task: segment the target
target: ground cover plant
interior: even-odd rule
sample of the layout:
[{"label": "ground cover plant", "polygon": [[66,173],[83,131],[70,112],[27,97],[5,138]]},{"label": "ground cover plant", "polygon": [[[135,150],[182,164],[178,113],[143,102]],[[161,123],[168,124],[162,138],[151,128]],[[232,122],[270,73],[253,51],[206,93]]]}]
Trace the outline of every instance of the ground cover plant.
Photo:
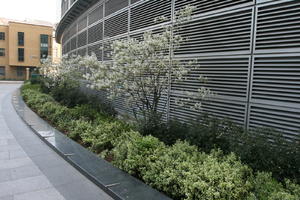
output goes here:
[{"label": "ground cover plant", "polygon": [[[225,154],[221,149],[214,149],[208,152],[204,152],[196,146],[180,140],[171,145],[167,145],[155,137],[149,135],[145,136],[134,130],[132,126],[125,123],[104,112],[99,112],[95,113],[93,108],[83,104],[71,107],[58,103],[51,95],[41,92],[41,85],[32,85],[27,83],[22,87],[21,92],[23,97],[27,104],[41,116],[51,122],[54,126],[63,131],[71,138],[77,141],[95,153],[109,161],[116,166],[139,178],[153,187],[165,193],[174,199],[194,200],[199,199],[215,200],[224,199],[244,199],[253,200],[257,199],[266,200],[298,200],[300,197],[300,186],[287,179],[281,182],[276,181],[272,176],[272,174],[267,172],[254,172],[249,166],[242,163],[239,158],[233,153]],[[75,110],[79,108],[86,109],[95,114],[95,118],[78,111]]]}]

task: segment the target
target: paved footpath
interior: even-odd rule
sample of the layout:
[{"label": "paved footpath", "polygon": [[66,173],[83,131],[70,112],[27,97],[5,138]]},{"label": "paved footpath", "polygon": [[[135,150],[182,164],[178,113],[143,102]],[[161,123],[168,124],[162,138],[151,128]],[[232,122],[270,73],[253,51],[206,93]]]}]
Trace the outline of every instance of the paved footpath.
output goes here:
[{"label": "paved footpath", "polygon": [[49,147],[44,143],[27,127],[14,110],[12,103],[12,94],[16,89],[20,87],[20,84],[9,84],[0,82],[0,200],[113,200],[109,196],[64,160]]}]

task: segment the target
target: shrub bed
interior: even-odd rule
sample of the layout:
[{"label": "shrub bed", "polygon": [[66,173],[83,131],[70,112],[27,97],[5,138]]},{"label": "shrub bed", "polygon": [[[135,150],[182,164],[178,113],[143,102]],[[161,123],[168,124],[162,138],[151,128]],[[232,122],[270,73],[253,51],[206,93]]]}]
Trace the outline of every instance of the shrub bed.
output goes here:
[{"label": "shrub bed", "polygon": [[242,162],[250,166],[255,171],[267,171],[272,172],[273,177],[283,182],[285,178],[288,178],[297,181],[298,185],[300,182],[300,141],[296,139],[292,139],[286,140],[281,133],[273,129],[267,128],[258,128],[246,131],[243,127],[236,124],[229,120],[223,119],[218,119],[204,114],[197,122],[188,125],[180,123],[176,121],[171,122],[167,127],[163,126],[152,130],[152,135],[157,137],[165,143],[170,145],[175,143],[179,139],[189,141],[189,143],[198,146],[202,151],[209,152],[213,149],[218,148],[222,149],[226,155],[233,152],[241,158]]},{"label": "shrub bed", "polygon": [[110,161],[116,166],[142,180],[146,183],[163,192],[175,199],[182,200],[238,200],[242,199],[251,200],[295,200],[300,199],[300,186],[287,180],[282,183],[277,182],[270,173],[262,172],[256,173],[248,166],[243,164],[240,160],[234,153],[224,154],[221,150],[215,149],[208,152],[201,151],[198,147],[183,141],[177,141],[171,145],[167,145],[155,137],[151,136],[143,136],[139,133],[133,130],[131,126],[105,113],[99,112],[95,112],[93,107],[84,104],[69,108],[57,102],[49,95],[42,93],[40,87],[36,85],[25,84],[21,90],[22,95],[26,103],[42,117],[46,119],[73,139],[84,145],[92,151]]}]

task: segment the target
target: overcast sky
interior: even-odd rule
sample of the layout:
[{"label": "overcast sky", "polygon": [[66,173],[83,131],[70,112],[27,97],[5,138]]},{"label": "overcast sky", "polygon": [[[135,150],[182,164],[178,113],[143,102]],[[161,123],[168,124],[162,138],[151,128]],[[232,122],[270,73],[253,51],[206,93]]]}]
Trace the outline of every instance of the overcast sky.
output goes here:
[{"label": "overcast sky", "polygon": [[24,20],[25,19],[31,19],[42,20],[47,21],[52,23],[56,23],[59,21],[60,9],[60,1],[62,0],[0,0],[0,17],[12,19]]}]

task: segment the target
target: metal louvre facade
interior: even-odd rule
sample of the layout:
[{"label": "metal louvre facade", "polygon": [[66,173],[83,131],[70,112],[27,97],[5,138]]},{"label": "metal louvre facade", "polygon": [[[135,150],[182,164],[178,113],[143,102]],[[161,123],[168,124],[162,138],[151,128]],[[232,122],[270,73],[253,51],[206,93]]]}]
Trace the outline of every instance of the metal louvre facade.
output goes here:
[{"label": "metal louvre facade", "polygon": [[[138,37],[147,30],[159,31],[162,25],[154,22],[155,18],[163,15],[171,21],[174,17],[174,13],[189,4],[197,6],[192,20],[181,27],[180,34],[188,40],[175,52],[176,58],[187,62],[192,59],[198,59],[199,67],[191,73],[189,78],[184,83],[171,85],[170,101],[166,109],[168,117],[187,121],[198,116],[198,112],[188,109],[177,107],[174,102],[174,98],[181,95],[180,90],[184,89],[189,91],[193,91],[202,86],[210,88],[216,95],[208,101],[203,103],[203,110],[215,116],[229,118],[248,128],[262,126],[272,127],[283,131],[286,137],[294,137],[300,140],[300,0],[217,0],[213,1],[203,0],[109,0],[103,1],[99,0],[83,9],[74,20],[69,21],[67,27],[62,29],[61,34],[57,36],[57,40],[61,41],[63,46],[63,54],[85,55],[94,52],[99,60],[106,61],[111,60],[107,54],[111,51],[109,44],[115,40],[128,37]],[[208,82],[204,84],[197,82],[195,77],[202,74],[208,78]],[[115,102],[117,109],[125,110],[122,100]],[[73,7],[77,5],[78,0],[72,3]],[[64,11],[68,14],[65,5]]]}]

